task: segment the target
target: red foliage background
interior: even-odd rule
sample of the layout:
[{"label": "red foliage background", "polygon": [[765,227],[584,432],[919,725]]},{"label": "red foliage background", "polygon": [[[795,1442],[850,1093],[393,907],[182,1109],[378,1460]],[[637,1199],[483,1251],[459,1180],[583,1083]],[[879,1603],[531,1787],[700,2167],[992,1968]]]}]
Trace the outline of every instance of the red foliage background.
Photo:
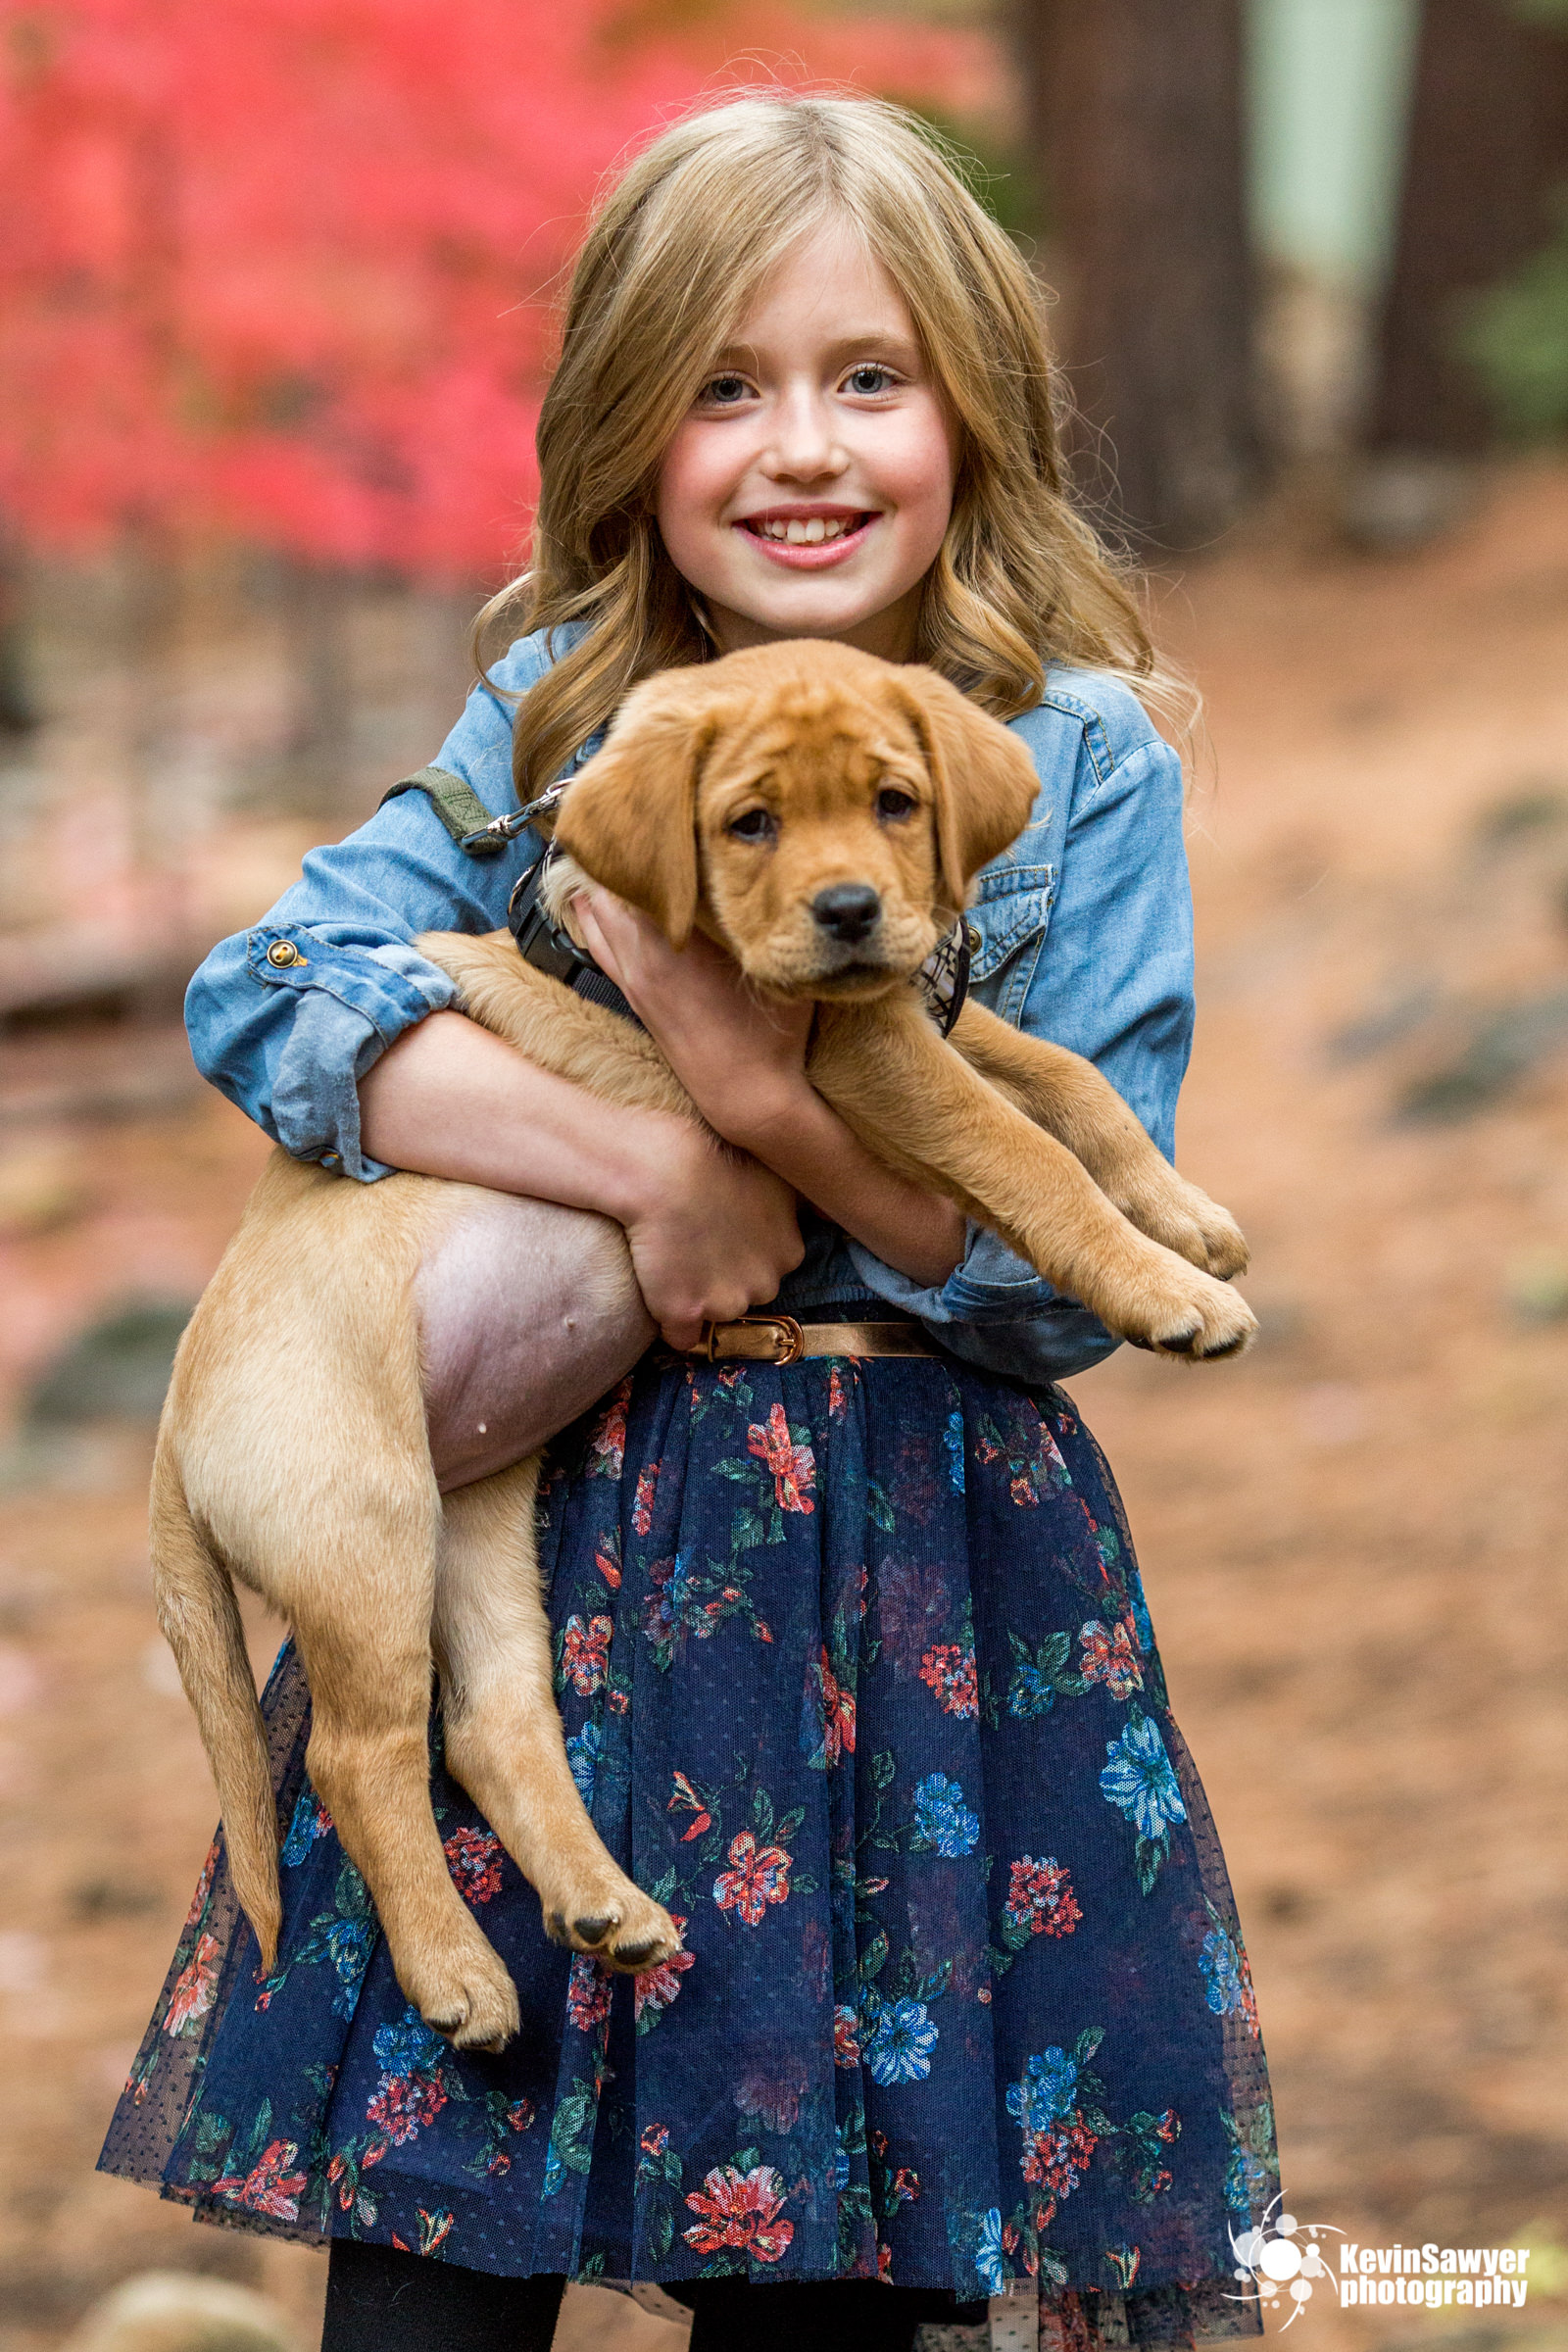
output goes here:
[{"label": "red foliage background", "polygon": [[135,528],[181,545],[234,535],[332,564],[376,564],[437,580],[490,571],[520,537],[534,480],[532,431],[552,328],[550,293],[580,232],[597,182],[617,157],[693,100],[743,80],[847,83],[960,114],[985,105],[990,65],[982,36],[895,19],[799,17],[787,6],[718,7],[689,22],[608,0],[0,0],[0,512],[37,545],[84,549]]}]

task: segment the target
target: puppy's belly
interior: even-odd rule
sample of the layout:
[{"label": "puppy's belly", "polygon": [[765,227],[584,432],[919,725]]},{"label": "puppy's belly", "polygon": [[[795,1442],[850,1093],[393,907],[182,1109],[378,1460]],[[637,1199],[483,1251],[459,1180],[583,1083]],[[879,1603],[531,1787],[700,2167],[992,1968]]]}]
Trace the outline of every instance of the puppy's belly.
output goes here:
[{"label": "puppy's belly", "polygon": [[466,1485],[528,1456],[628,1372],[657,1333],[636,1285],[622,1232],[612,1220],[550,1202],[465,1188],[462,1203],[427,1246],[415,1285],[431,1456],[443,1492]]}]

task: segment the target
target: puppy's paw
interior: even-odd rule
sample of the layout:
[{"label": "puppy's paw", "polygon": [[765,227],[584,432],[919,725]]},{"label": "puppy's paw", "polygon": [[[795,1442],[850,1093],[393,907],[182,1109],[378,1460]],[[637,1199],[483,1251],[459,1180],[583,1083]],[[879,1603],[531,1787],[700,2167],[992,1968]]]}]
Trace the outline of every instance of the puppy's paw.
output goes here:
[{"label": "puppy's paw", "polygon": [[1246,1271],[1250,1255],[1246,1240],[1232,1215],[1199,1189],[1163,1166],[1155,1180],[1129,1187],[1125,1198],[1117,1198],[1116,1205],[1143,1234],[1222,1282]]},{"label": "puppy's paw", "polygon": [[1141,1295],[1132,1312],[1124,1312],[1112,1325],[1130,1342],[1157,1354],[1193,1361],[1215,1360],[1241,1353],[1256,1333],[1257,1321],[1244,1299],[1225,1284],[1165,1256],[1157,1266],[1148,1269],[1138,1287]]},{"label": "puppy's paw", "polygon": [[612,1879],[601,1871],[590,1884],[576,1890],[576,1899],[559,1897],[545,1912],[546,1933],[557,1942],[595,1955],[618,1973],[637,1974],[659,1965],[680,1948],[680,1935],[669,1915],[612,1864]]},{"label": "puppy's paw", "polygon": [[517,1992],[508,1970],[486,1938],[475,1928],[472,1945],[466,1939],[434,1964],[397,1969],[400,1984],[425,2023],[457,2048],[500,2052],[516,2034],[521,2024]]}]

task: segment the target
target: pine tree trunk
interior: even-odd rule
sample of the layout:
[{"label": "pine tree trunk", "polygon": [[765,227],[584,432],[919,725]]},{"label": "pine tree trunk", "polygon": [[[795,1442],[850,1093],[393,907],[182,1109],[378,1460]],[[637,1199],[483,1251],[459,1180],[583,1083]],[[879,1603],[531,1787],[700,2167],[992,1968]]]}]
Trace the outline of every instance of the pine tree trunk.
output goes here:
[{"label": "pine tree trunk", "polygon": [[1234,518],[1258,476],[1258,447],[1253,369],[1253,285],[1245,213],[1240,0],[1016,0],[1015,22],[1028,92],[1032,137],[1050,193],[1053,264],[1062,283],[1058,332],[1082,420],[1074,434],[1077,474],[1090,498],[1144,543],[1188,548],[1210,538]]},{"label": "pine tree trunk", "polygon": [[1550,192],[1568,177],[1568,40],[1562,33],[1527,24],[1508,0],[1425,0],[1395,265],[1382,321],[1368,441],[1375,451],[1402,450],[1457,457],[1476,454],[1493,438],[1492,418],[1477,377],[1454,350],[1455,323],[1466,296],[1487,288],[1546,243],[1551,233]]}]

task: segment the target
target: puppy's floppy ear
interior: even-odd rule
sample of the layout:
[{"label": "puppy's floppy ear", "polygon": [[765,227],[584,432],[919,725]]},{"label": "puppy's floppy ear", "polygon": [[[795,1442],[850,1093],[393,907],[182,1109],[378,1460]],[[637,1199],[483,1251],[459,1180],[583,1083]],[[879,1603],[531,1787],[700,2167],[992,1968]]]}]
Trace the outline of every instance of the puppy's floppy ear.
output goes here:
[{"label": "puppy's floppy ear", "polygon": [[1040,786],[1034,762],[1022,740],[933,671],[906,668],[899,679],[907,710],[921,739],[934,790],[939,873],[947,905],[956,912],[964,906],[972,877],[1013,841],[1027,823]]},{"label": "puppy's floppy ear", "polygon": [[699,886],[695,799],[702,760],[716,728],[710,715],[701,712],[680,672],[673,677],[651,680],[627,701],[604,748],[583,766],[564,797],[554,839],[596,881],[651,916],[677,950],[687,945],[695,918]]}]

